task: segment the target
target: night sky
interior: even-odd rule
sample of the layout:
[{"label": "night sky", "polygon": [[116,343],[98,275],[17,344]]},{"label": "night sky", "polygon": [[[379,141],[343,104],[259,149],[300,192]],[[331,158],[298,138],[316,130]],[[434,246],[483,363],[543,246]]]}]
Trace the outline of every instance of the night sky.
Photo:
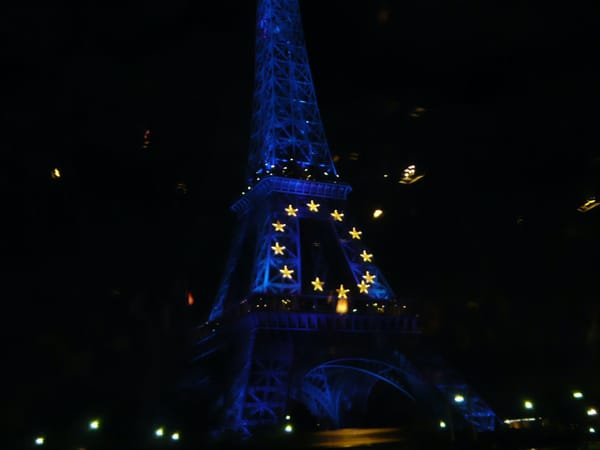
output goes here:
[{"label": "night sky", "polygon": [[[105,411],[125,402],[132,414],[162,411],[185,358],[185,328],[205,318],[223,270],[236,217],[228,209],[242,191],[249,139],[252,92],[255,2],[172,2],[124,2],[117,9],[95,2],[10,6],[0,16],[3,37],[1,177],[5,228],[2,241],[4,284],[5,373],[11,378],[2,420],[18,431],[52,419],[59,422],[91,410]],[[599,371],[600,308],[599,297],[600,207],[583,214],[576,209],[591,195],[600,199],[600,160],[597,8],[588,3],[446,1],[424,0],[420,2],[301,0],[307,48],[324,126],[341,178],[353,186],[347,212],[363,224],[364,235],[397,295],[410,299],[422,314],[426,335],[485,393],[494,398],[505,392],[568,389],[570,383],[591,389]],[[413,163],[426,177],[411,186],[396,183],[404,168]],[[380,221],[370,219],[375,206],[385,210]],[[191,290],[197,303],[190,307],[186,302],[185,291]],[[143,148],[144,130],[150,130],[149,148]],[[54,166],[62,171],[60,180],[50,178]]]}]

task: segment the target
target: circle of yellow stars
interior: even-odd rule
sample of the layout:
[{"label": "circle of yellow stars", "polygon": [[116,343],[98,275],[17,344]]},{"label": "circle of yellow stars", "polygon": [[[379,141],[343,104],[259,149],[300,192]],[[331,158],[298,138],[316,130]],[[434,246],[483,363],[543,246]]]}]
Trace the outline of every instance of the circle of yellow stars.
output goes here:
[{"label": "circle of yellow stars", "polygon": [[[368,294],[370,288],[375,282],[376,276],[367,271],[365,271],[360,282],[356,285],[360,294]],[[338,300],[347,300],[350,289],[345,288],[342,283],[336,290]],[[318,277],[311,281],[314,292],[323,292],[324,288],[325,282]],[[284,279],[292,279],[294,270],[285,265],[279,270]],[[319,212],[320,204],[311,199],[306,205],[309,212],[314,213]],[[330,214],[333,220],[338,222],[342,222],[344,217],[344,213],[335,208]],[[362,235],[362,231],[358,230],[354,226],[348,232],[352,240],[360,240]],[[283,255],[286,247],[276,242],[271,248],[275,255]],[[285,233],[286,224],[278,220],[271,225],[274,227],[275,232]],[[298,211],[291,203],[284,210],[288,217],[297,217]],[[372,262],[373,255],[364,250],[359,255],[364,262]]]}]

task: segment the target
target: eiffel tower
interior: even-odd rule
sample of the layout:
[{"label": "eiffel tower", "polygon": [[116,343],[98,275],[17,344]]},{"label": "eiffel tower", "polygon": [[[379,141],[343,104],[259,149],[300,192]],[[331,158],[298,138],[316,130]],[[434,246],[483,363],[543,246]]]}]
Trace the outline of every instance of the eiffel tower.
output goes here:
[{"label": "eiffel tower", "polygon": [[282,427],[294,406],[301,405],[318,423],[330,428],[364,425],[370,394],[377,383],[385,383],[399,394],[421,418],[436,427],[455,416],[453,425],[472,427],[477,431],[494,430],[496,415],[456,372],[446,369],[420,347],[418,318],[395,294],[379,268],[359,225],[345,208],[351,187],[340,181],[326,141],[308,61],[301,22],[298,0],[257,0],[255,79],[251,138],[246,191],[231,207],[238,219],[228,263],[208,320],[195,330],[194,385],[212,394],[221,429],[248,435],[262,427]]}]

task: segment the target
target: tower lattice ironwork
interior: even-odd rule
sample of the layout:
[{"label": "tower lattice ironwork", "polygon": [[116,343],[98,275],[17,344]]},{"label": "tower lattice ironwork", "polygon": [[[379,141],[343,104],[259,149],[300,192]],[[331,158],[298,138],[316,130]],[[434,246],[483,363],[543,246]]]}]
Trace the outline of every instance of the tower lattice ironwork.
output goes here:
[{"label": "tower lattice ironwork", "polygon": [[[194,385],[214,393],[221,429],[250,433],[254,427],[282,424],[291,404],[302,404],[319,422],[332,427],[359,425],[372,389],[377,382],[385,382],[415,404],[415,409],[438,421],[455,413],[479,431],[494,429],[496,417],[489,407],[454,373],[434,364],[419,351],[417,318],[395,294],[377,265],[359,225],[345,209],[350,186],[340,181],[328,147],[318,107],[303,36],[298,0],[258,0],[257,13],[254,105],[248,172],[248,189],[231,208],[239,218],[228,263],[207,322],[196,329]],[[453,400],[457,392],[466,400],[458,403]]]}]

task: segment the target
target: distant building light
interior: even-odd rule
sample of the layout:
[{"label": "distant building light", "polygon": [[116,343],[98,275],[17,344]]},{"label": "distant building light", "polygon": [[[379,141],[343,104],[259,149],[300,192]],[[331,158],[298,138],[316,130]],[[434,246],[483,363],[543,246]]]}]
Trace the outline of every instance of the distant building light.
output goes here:
[{"label": "distant building light", "polygon": [[527,422],[536,421],[537,419],[533,417],[526,417],[526,418],[506,419],[503,422],[506,424],[519,423],[523,422]]},{"label": "distant building light", "polygon": [[596,416],[598,414],[596,409],[594,408],[588,408],[586,412],[587,415],[590,416]]},{"label": "distant building light", "polygon": [[465,399],[463,395],[459,394],[456,394],[454,397],[454,402],[459,403],[463,403]]},{"label": "distant building light", "polygon": [[417,174],[415,165],[411,165],[404,169],[402,178],[399,181],[399,183],[404,184],[412,184],[424,177],[424,174]]},{"label": "distant building light", "polygon": [[583,397],[583,393],[579,391],[576,391],[572,393],[573,398],[578,399],[582,399]]},{"label": "distant building light", "polygon": [[579,207],[576,209],[580,212],[587,212],[596,207],[600,205],[600,204],[599,200],[598,202],[595,197],[590,197]]}]

